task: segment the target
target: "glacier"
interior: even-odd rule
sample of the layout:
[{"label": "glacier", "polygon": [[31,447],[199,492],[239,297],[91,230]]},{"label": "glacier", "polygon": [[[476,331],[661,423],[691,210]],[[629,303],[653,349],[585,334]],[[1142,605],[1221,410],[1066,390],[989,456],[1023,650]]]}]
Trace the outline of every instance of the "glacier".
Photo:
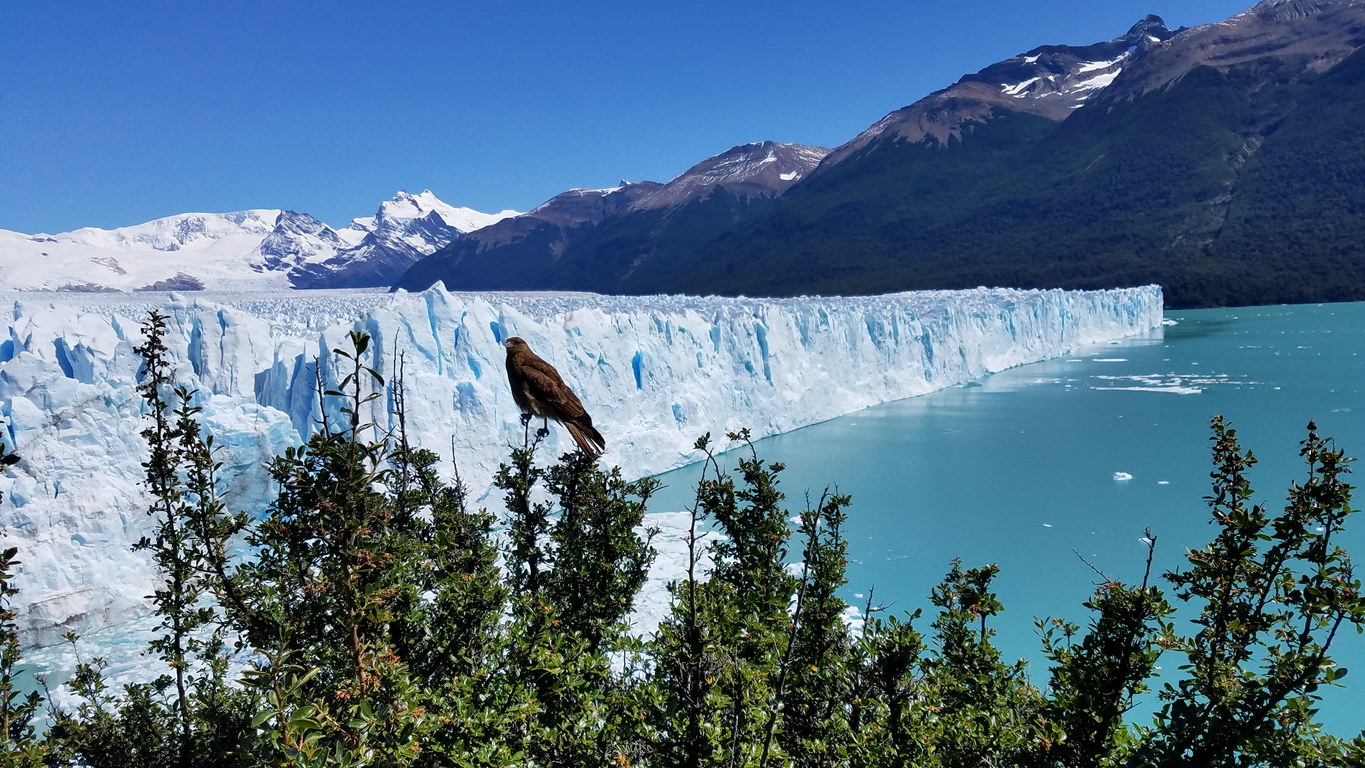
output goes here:
[{"label": "glacier", "polygon": [[[134,388],[142,323],[154,307],[169,315],[168,340],[180,380],[197,390],[204,424],[220,447],[230,507],[259,511],[273,494],[258,462],[304,440],[320,416],[314,370],[331,386],[339,379],[336,349],[353,329],[371,334],[377,367],[390,377],[401,360],[412,441],[458,461],[458,472],[480,504],[498,505],[489,489],[495,469],[525,434],[504,379],[502,341],[516,334],[558,369],[583,400],[609,444],[602,460],[637,478],[695,461],[695,438],[747,426],[756,438],[786,432],[880,403],[910,397],[1122,337],[1161,333],[1162,295],[1158,286],[1100,291],[979,289],[848,297],[769,299],[662,296],[614,297],[586,294],[331,291],[215,294],[0,294],[11,307],[8,333],[0,339],[0,407],[10,444],[24,459],[0,480],[0,545],[20,548],[18,619],[27,645],[53,644],[68,630],[86,632],[144,615],[153,575],[145,558],[129,546],[151,528],[141,478],[143,406]],[[574,447],[565,431],[553,427],[542,454],[548,458]],[[377,399],[370,417],[380,430],[392,429],[384,398]]]}]

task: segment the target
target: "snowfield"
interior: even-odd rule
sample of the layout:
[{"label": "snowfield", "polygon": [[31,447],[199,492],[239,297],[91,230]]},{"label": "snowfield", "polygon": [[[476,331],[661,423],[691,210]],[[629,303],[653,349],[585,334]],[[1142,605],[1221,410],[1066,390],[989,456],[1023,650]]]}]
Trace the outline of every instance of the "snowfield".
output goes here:
[{"label": "snowfield", "polygon": [[304,213],[277,209],[262,209],[220,213],[186,213],[115,229],[82,228],[68,233],[31,235],[0,229],[0,285],[9,290],[85,292],[190,291],[253,291],[382,284],[327,282],[368,260],[405,259],[408,263],[436,251],[461,235],[519,214],[510,210],[489,214],[447,204],[428,190],[416,195],[401,191],[392,199],[381,203],[375,215],[355,219],[346,227],[335,229]]},{"label": "snowfield", "polygon": [[[134,389],[142,322],[154,306],[170,316],[168,342],[178,363],[177,376],[198,391],[205,425],[221,448],[231,507],[258,511],[271,495],[258,463],[305,438],[321,412],[314,391],[314,364],[332,386],[339,377],[336,354],[351,329],[369,333],[386,375],[402,360],[414,441],[447,457],[453,448],[461,475],[479,504],[497,505],[488,492],[492,474],[524,432],[504,378],[502,341],[515,334],[555,365],[583,400],[609,444],[602,460],[637,478],[690,463],[695,438],[747,426],[758,437],[781,433],[887,401],[918,395],[1103,341],[1161,331],[1161,289],[1152,287],[1086,292],[979,289],[840,298],[753,299],[509,293],[452,294],[436,288],[419,294],[342,291],[265,294],[4,294],[0,298],[10,306],[8,334],[0,339],[0,407],[11,444],[24,459],[0,480],[2,545],[20,547],[20,621],[28,644],[54,643],[65,630],[89,631],[144,614],[153,572],[129,546],[149,529],[141,478],[143,407]],[[546,459],[573,448],[566,432],[553,426],[544,450]],[[391,427],[382,397],[372,418],[382,430]]]}]

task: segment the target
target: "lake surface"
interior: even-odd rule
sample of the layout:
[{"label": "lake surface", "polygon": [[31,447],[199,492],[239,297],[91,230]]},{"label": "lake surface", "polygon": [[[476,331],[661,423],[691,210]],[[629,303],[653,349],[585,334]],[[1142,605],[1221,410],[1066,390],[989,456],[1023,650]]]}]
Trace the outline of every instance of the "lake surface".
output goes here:
[{"label": "lake surface", "polygon": [[[1144,527],[1158,536],[1155,573],[1183,566],[1185,549],[1202,547],[1214,534],[1204,497],[1210,492],[1210,417],[1222,413],[1261,462],[1249,474],[1260,502],[1279,510],[1289,483],[1306,475],[1297,450],[1311,419],[1352,456],[1365,456],[1365,405],[1360,398],[1365,365],[1365,303],[1171,312],[1163,336],[1079,350],[1070,357],[1011,369],[967,385],[877,407],[756,443],[761,458],[787,464],[782,483],[793,515],[828,485],[853,496],[847,527],[851,564],[845,598],[861,606],[869,589],[895,610],[929,609],[928,595],[957,555],[967,567],[996,562],[1002,570],[996,586],[1007,611],[994,620],[998,644],[1009,658],[1029,658],[1036,683],[1046,684],[1046,667],[1032,623],[1033,617],[1058,616],[1085,624],[1084,602],[1099,578],[1080,556],[1112,578],[1139,582],[1145,563]],[[1323,719],[1337,735],[1355,735],[1365,722],[1365,642],[1350,631],[1332,655],[1354,673],[1324,696]],[[695,465],[660,476],[668,486],[650,506],[658,511],[687,506],[698,475]],[[1340,540],[1365,564],[1365,515],[1355,515]],[[1161,661],[1173,670],[1179,660],[1170,654]]]}]

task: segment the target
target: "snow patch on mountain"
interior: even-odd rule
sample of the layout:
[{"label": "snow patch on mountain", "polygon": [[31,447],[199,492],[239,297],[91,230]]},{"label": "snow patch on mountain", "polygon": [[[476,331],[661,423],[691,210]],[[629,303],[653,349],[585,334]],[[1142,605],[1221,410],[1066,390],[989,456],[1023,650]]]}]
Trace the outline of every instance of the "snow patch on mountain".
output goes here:
[{"label": "snow patch on mountain", "polygon": [[[167,340],[180,380],[197,390],[204,423],[220,448],[231,508],[259,511],[273,492],[258,470],[260,461],[302,441],[322,413],[314,391],[315,370],[334,388],[340,366],[334,352],[352,329],[369,333],[385,373],[403,356],[413,442],[447,455],[453,447],[461,475],[480,503],[489,503],[492,473],[524,433],[504,379],[502,341],[517,334],[559,369],[585,402],[609,444],[603,459],[635,477],[660,472],[696,459],[691,445],[699,435],[749,427],[759,437],[785,432],[875,404],[931,391],[1090,344],[1160,330],[1162,298],[1158,287],[1092,292],[986,290],[773,300],[678,297],[610,297],[587,294],[450,294],[436,288],[420,294],[337,291],[281,295],[8,295],[8,332],[0,338],[0,405],[9,443],[24,459],[0,480],[2,545],[20,547],[22,596],[19,619],[28,641],[55,642],[63,631],[102,627],[144,611],[153,574],[128,546],[149,530],[145,490],[140,485],[144,409],[135,387],[142,322],[154,306],[170,315]],[[573,446],[562,430],[552,429],[543,453],[547,459]],[[385,431],[394,427],[380,400],[365,418]]]},{"label": "snow patch on mountain", "polygon": [[[1075,94],[1081,94],[1078,98],[1083,99],[1088,98],[1089,94],[1083,92],[1100,90],[1111,84],[1120,74],[1121,70],[1115,70],[1110,72],[1106,72],[1087,79],[1071,83],[1068,89],[1068,93]],[[1080,105],[1073,105],[1074,108]]]},{"label": "snow patch on mountain", "polygon": [[1022,98],[1026,89],[1041,79],[1038,77],[1033,77],[1019,83],[1011,85],[1007,83],[1001,85],[1002,90],[1005,94]]},{"label": "snow patch on mountain", "polygon": [[1108,61],[1088,62],[1083,63],[1076,68],[1076,73],[1080,74],[1098,70],[1108,70],[1128,58],[1128,54],[1127,53],[1117,58]]}]

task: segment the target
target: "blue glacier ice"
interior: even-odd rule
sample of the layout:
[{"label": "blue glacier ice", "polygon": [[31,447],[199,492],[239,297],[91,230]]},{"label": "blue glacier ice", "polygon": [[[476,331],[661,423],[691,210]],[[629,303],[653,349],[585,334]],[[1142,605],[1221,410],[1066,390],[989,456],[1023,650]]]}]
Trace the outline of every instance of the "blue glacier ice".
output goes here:
[{"label": "blue glacier ice", "polygon": [[[168,339],[180,379],[198,390],[206,426],[222,449],[231,506],[251,510],[262,507],[272,493],[261,474],[243,471],[307,436],[320,412],[313,385],[315,364],[330,385],[338,379],[336,349],[353,329],[370,333],[386,375],[402,355],[413,441],[446,456],[454,448],[461,477],[485,505],[492,474],[523,432],[504,381],[502,340],[517,334],[557,367],[587,406],[609,445],[603,459],[633,477],[657,473],[692,461],[695,438],[747,426],[756,437],[782,433],[886,401],[917,395],[1112,339],[1159,332],[1163,304],[1159,287],[1086,292],[985,289],[862,297],[771,299],[672,297],[608,297],[586,294],[448,293],[438,288],[418,294],[341,291],[280,294],[5,294],[11,312],[7,335],[0,338],[0,414],[23,461],[1,480],[3,545],[20,547],[21,626],[29,643],[54,642],[62,632],[110,626],[144,611],[152,575],[144,557],[128,549],[149,527],[141,478],[143,408],[134,388],[142,321],[154,306],[170,316]],[[553,428],[546,448],[552,455],[572,449],[572,440]],[[371,415],[380,429],[392,428],[381,397]]]}]

